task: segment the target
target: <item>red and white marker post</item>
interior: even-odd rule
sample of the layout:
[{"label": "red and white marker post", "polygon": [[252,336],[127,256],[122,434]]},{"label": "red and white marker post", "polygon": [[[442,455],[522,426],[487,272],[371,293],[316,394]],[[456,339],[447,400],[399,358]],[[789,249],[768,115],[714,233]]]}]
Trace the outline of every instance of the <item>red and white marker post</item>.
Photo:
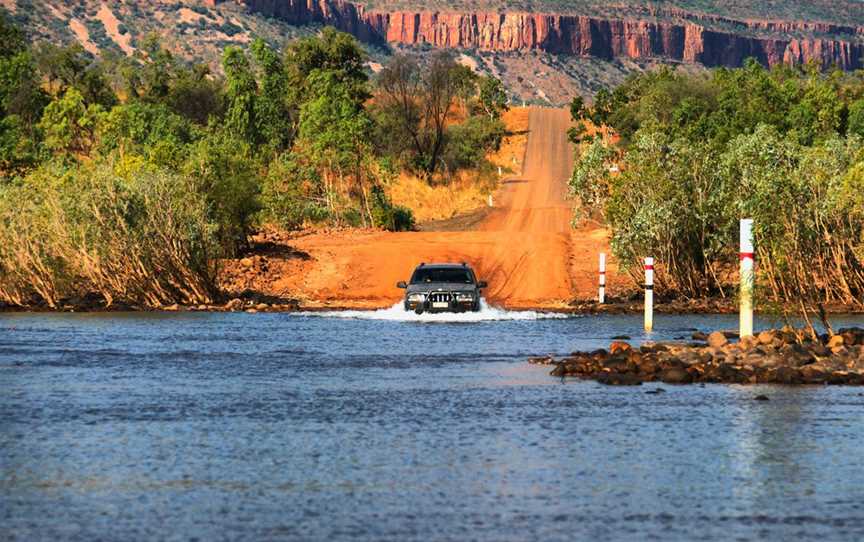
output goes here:
[{"label": "red and white marker post", "polygon": [[644,261],[645,279],[645,295],[644,318],[644,327],[645,331],[650,332],[653,330],[653,297],[654,275],[654,261],[653,257],[646,257]]},{"label": "red and white marker post", "polygon": [[605,303],[606,271],[606,253],[600,253],[599,258],[599,288],[598,299],[600,305]]},{"label": "red and white marker post", "polygon": [[753,219],[740,219],[740,300],[739,333],[740,337],[753,337],[753,301],[754,279],[754,248],[752,227]]}]

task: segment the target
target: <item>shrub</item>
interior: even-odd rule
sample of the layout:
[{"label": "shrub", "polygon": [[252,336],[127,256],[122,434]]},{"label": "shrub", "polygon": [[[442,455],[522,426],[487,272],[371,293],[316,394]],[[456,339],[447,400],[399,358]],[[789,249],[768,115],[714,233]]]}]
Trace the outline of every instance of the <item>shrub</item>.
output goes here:
[{"label": "shrub", "polygon": [[461,124],[453,126],[447,131],[447,143],[443,159],[450,171],[469,168],[475,168],[483,162],[487,153],[499,149],[506,132],[504,124],[499,120],[483,115],[471,117]]},{"label": "shrub", "polygon": [[209,303],[215,294],[213,261],[219,255],[214,226],[207,218],[206,205],[194,192],[192,182],[187,178],[173,174],[143,169],[126,179],[116,175],[109,165],[94,168],[63,170],[56,167],[45,167],[33,173],[20,185],[0,187],[0,301],[16,305],[43,303],[55,309],[65,298],[98,292],[108,305],[118,301],[150,307],[173,303]]},{"label": "shrub", "polygon": [[411,231],[416,227],[413,215],[410,209],[402,206],[393,205],[380,185],[372,186],[372,215],[375,225],[391,231]]},{"label": "shrub", "polygon": [[278,225],[287,229],[298,229],[307,221],[317,222],[328,219],[330,215],[325,202],[316,197],[320,183],[320,178],[315,168],[298,159],[293,153],[286,153],[272,162],[262,187],[260,220],[265,223]]},{"label": "shrub", "polygon": [[225,253],[233,254],[245,246],[256,214],[260,209],[258,198],[260,187],[258,179],[258,164],[249,144],[223,132],[216,132],[191,145],[189,158],[182,168],[185,174],[194,180],[194,192],[200,195],[206,204],[208,217],[217,227],[217,236]]}]

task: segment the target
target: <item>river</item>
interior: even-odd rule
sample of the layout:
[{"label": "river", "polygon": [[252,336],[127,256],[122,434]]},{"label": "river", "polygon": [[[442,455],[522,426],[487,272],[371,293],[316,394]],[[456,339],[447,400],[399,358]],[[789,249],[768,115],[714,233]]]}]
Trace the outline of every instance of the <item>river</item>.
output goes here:
[{"label": "river", "polygon": [[[645,386],[624,388],[549,377],[549,367],[527,365],[527,356],[603,347],[617,334],[643,341],[639,316],[554,317],[486,309],[481,315],[431,321],[395,312],[325,314],[1,314],[0,327],[0,538],[15,540],[429,540],[564,540],[583,539],[748,540],[863,539],[864,529],[864,389],[839,387]],[[735,316],[657,316],[652,340],[686,337],[695,329],[735,328]],[[837,320],[864,325],[862,317]],[[756,394],[767,394],[771,401],[753,401]]]}]

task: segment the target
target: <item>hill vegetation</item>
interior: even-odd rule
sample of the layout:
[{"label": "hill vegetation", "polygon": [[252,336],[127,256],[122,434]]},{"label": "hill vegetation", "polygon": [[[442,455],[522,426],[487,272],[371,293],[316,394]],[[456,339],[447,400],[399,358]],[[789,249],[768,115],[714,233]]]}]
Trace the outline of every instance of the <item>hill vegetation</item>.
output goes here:
[{"label": "hill vegetation", "polygon": [[222,55],[222,75],[213,75],[206,66],[181,64],[154,35],[141,42],[135,56],[95,60],[79,46],[60,47],[43,42],[29,48],[19,29],[0,18],[0,302],[15,305],[43,304],[56,308],[69,299],[92,293],[101,301],[151,307],[174,303],[208,303],[220,294],[215,287],[216,262],[243,249],[251,231],[268,224],[290,229],[312,224],[376,227],[397,230],[413,228],[411,211],[392,204],[384,188],[401,171],[409,171],[431,183],[447,183],[453,172],[484,165],[486,152],[498,148],[505,131],[499,117],[507,106],[500,81],[478,76],[442,51],[421,71],[416,57],[397,55],[372,82],[365,69],[366,56],[352,36],[331,30],[293,42],[282,52],[257,39],[248,48],[226,47]]}]

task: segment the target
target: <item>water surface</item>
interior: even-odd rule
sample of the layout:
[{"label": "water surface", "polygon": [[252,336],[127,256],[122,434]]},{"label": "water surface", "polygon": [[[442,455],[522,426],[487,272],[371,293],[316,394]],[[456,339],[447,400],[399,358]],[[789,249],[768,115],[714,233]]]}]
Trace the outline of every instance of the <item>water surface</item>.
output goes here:
[{"label": "water surface", "polygon": [[[402,321],[397,313],[286,316],[286,314],[0,315],[0,539],[571,540],[575,538],[715,540],[824,538],[858,540],[864,537],[864,388],[672,387],[652,384],[630,389],[548,377],[549,368],[526,365],[525,357],[605,346],[614,334],[644,340],[639,316],[544,318],[545,315],[499,313],[480,322]],[[735,317],[658,316],[653,340],[689,336],[693,329],[735,328]],[[751,400],[757,394],[769,395],[769,403]],[[666,394],[646,394],[647,390],[664,387]]]}]

